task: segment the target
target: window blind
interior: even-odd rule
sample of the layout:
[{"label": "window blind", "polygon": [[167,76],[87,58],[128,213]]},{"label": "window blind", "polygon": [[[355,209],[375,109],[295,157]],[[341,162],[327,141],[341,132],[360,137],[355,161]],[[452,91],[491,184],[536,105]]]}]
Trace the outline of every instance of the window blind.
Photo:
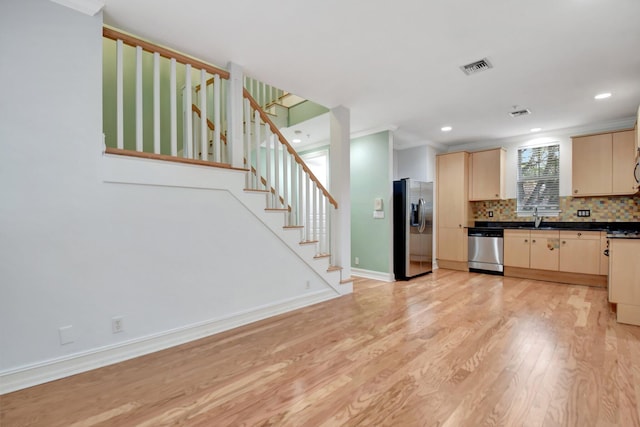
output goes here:
[{"label": "window blind", "polygon": [[559,207],[559,144],[546,146],[518,149],[517,207],[518,213],[532,213],[537,206],[539,213],[558,213]]}]

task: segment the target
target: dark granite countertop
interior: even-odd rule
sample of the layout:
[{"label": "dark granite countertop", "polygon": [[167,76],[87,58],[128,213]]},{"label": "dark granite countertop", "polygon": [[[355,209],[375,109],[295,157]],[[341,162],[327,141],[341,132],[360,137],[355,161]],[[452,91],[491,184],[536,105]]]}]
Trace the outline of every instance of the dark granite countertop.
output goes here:
[{"label": "dark granite countertop", "polygon": [[[538,230],[568,230],[591,231],[622,232],[634,233],[635,232],[640,232],[640,222],[547,222],[543,221]],[[535,230],[534,223],[531,221],[475,221],[475,228],[491,228],[508,229],[528,229]]]}]

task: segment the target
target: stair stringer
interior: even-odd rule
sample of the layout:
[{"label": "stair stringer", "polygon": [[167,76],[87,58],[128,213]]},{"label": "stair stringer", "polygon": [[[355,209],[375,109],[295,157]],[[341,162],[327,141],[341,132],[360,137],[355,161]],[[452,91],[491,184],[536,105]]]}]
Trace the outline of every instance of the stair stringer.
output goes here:
[{"label": "stair stringer", "polygon": [[341,283],[341,275],[339,270],[333,271],[326,271],[329,267],[329,258],[314,258],[316,251],[316,245],[304,244],[299,244],[302,240],[302,231],[293,229],[284,229],[286,212],[272,211],[265,211],[267,203],[267,193],[253,192],[244,190],[244,184],[239,188],[228,188],[229,192],[272,232],[274,236],[280,240],[302,261],[306,264],[330,287],[340,295],[352,293],[352,283]]},{"label": "stair stringer", "polygon": [[240,181],[236,181],[233,185],[228,185],[227,190],[261,222],[303,262],[307,265],[332,289],[339,295],[352,293],[352,283],[340,283],[342,279],[340,270],[329,271],[329,258],[315,258],[316,250],[316,245],[300,244],[302,237],[302,232],[295,233],[295,230],[285,229],[285,212],[273,211],[266,211],[268,192],[244,191],[245,180]]}]

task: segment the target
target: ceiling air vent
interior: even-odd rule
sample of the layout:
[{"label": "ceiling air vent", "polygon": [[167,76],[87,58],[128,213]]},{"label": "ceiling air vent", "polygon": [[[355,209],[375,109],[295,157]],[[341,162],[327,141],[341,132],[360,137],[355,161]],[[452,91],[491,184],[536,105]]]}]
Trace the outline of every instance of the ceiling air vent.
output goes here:
[{"label": "ceiling air vent", "polygon": [[461,66],[460,68],[466,75],[470,75],[493,68],[493,67],[486,57],[480,60],[466,65]]},{"label": "ceiling air vent", "polygon": [[527,115],[531,114],[531,111],[527,109],[521,109],[523,110],[518,110],[510,112],[509,113],[510,116],[513,117],[518,117]]}]

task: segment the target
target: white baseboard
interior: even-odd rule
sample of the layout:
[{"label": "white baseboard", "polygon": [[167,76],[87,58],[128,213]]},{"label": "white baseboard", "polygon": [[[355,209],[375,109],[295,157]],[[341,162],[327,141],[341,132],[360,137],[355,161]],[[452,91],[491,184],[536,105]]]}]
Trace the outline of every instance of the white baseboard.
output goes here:
[{"label": "white baseboard", "polygon": [[54,359],[8,371],[0,372],[0,394],[3,394],[73,375],[120,362],[169,348],[280,314],[339,297],[333,290],[328,289],[292,298],[231,315],[226,317],[183,327],[111,346],[107,346],[60,358]]},{"label": "white baseboard", "polygon": [[383,281],[388,282],[394,282],[395,280],[393,273],[388,273],[369,270],[356,268],[351,267],[352,276],[362,277],[364,278]]}]

